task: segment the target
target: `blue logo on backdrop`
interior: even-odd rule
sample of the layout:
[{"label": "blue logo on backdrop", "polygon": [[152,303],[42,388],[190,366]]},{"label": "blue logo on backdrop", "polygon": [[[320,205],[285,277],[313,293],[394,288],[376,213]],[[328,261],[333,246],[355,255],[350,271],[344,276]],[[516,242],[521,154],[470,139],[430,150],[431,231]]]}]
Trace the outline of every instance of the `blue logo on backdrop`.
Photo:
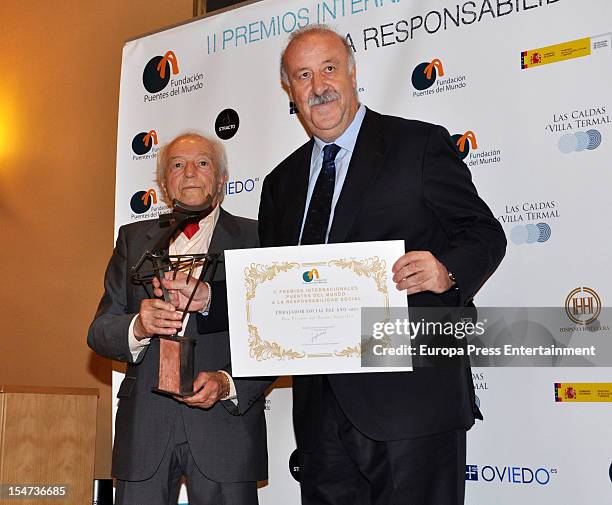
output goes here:
[{"label": "blue logo on backdrop", "polygon": [[532,223],[525,225],[518,225],[513,228],[510,233],[510,237],[513,243],[519,245],[525,244],[542,243],[548,241],[550,238],[552,233],[550,225],[546,223],[541,223],[533,224]]},{"label": "blue logo on backdrop", "polygon": [[478,481],[478,469],[477,465],[466,465],[466,473],[465,480],[468,481]]},{"label": "blue logo on backdrop", "polygon": [[228,181],[225,188],[226,192],[226,195],[236,195],[244,192],[248,193],[252,192],[255,188],[259,181],[259,178],[247,178],[249,179]]},{"label": "blue logo on backdrop", "polygon": [[549,484],[553,475],[557,475],[557,469],[553,468],[549,469],[542,467],[535,469],[529,467],[519,466],[508,466],[486,465],[482,466],[479,471],[478,465],[466,465],[466,481],[478,481],[502,483],[516,485],[534,485],[545,486]]},{"label": "blue logo on backdrop", "polygon": [[581,131],[566,134],[561,137],[558,142],[558,146],[561,152],[565,154],[569,154],[575,152],[581,152],[587,150],[595,150],[602,144],[602,135],[598,130],[592,129],[585,132]]}]

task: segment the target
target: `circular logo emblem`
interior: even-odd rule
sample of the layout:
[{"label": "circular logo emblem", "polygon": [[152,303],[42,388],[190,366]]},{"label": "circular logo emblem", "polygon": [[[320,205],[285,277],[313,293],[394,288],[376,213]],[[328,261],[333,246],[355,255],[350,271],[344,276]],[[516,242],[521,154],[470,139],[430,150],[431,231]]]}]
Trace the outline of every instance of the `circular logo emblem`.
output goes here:
[{"label": "circular logo emblem", "polygon": [[475,134],[473,131],[468,131],[463,134],[457,134],[450,136],[456,147],[460,157],[463,161],[467,157],[469,153],[471,148],[477,149],[477,142]]},{"label": "circular logo emblem", "polygon": [[299,453],[297,449],[291,453],[289,460],[289,471],[292,476],[296,481],[300,482],[300,474]]},{"label": "circular logo emblem", "polygon": [[612,462],[609,469],[609,476],[612,483]]},{"label": "circular logo emblem", "polygon": [[152,130],[148,132],[141,132],[136,135],[132,141],[132,149],[135,154],[139,155],[143,155],[147,153],[151,150],[153,145],[157,145],[157,136],[156,131]]},{"label": "circular logo emblem", "polygon": [[565,308],[568,318],[576,324],[583,325],[587,325],[596,321],[600,314],[601,310],[601,300],[599,296],[593,289],[586,287],[578,287],[571,291],[567,297],[565,303]]},{"label": "circular logo emblem", "polygon": [[218,137],[223,140],[228,140],[235,136],[239,127],[239,117],[237,112],[232,109],[226,109],[221,111],[217,117],[215,123],[215,131]]},{"label": "circular logo emblem", "polygon": [[438,75],[436,67],[427,62],[423,62],[416,66],[412,74],[412,84],[415,89],[422,91],[429,88],[434,84],[436,80]]},{"label": "circular logo emblem", "polygon": [[559,138],[558,145],[561,152],[565,154],[569,154],[573,152],[581,152],[587,150],[592,150],[596,149],[601,145],[602,139],[601,133],[597,130],[592,129],[585,132],[578,132],[565,134]]},{"label": "circular logo emblem", "polygon": [[156,192],[152,188],[147,191],[139,191],[134,194],[131,198],[130,202],[130,206],[133,212],[138,214],[142,214],[146,212],[150,209],[152,205],[157,203]]},{"label": "circular logo emblem", "polygon": [[146,65],[143,72],[143,84],[146,90],[150,93],[156,93],[164,89],[167,85],[170,79],[171,74],[175,75],[179,73],[177,58],[173,51],[168,51],[162,56],[154,56]]},{"label": "circular logo emblem", "polygon": [[163,58],[162,56],[156,56],[149,61],[145,67],[143,73],[143,84],[146,90],[150,93],[156,93],[164,89],[167,85],[170,79],[170,64],[165,61],[165,68],[164,77],[160,77],[160,73],[157,69]]},{"label": "circular logo emblem", "polygon": [[551,226],[546,223],[530,224],[524,225],[518,225],[513,228],[510,233],[510,237],[513,243],[517,245],[539,243],[547,242],[550,238],[552,233]]}]

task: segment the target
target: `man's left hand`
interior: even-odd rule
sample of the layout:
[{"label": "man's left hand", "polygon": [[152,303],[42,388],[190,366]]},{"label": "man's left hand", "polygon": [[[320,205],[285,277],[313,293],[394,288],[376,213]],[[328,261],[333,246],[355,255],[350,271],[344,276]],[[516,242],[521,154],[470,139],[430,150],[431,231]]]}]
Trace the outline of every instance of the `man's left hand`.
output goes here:
[{"label": "man's left hand", "polygon": [[[199,283],[195,277],[189,276],[182,272],[177,272],[173,280],[173,272],[165,272],[165,277],[162,281],[164,286],[169,292],[171,303],[179,310],[184,310],[188,300],[195,287],[196,291],[188,311],[193,312],[203,310],[205,304],[208,297],[208,286],[204,283]],[[154,294],[158,297],[162,297],[163,293],[158,279],[154,277],[153,280]]]},{"label": "man's left hand", "polygon": [[392,267],[393,279],[398,290],[405,290],[408,295],[429,291],[438,294],[442,293],[448,290],[452,287],[453,283],[450,278],[447,268],[429,251],[412,251],[405,254],[398,259]]},{"label": "man's left hand", "polygon": [[198,392],[190,397],[174,397],[178,400],[190,406],[206,409],[211,408],[215,403],[229,394],[229,383],[227,377],[221,372],[199,372],[194,381],[194,391]]}]

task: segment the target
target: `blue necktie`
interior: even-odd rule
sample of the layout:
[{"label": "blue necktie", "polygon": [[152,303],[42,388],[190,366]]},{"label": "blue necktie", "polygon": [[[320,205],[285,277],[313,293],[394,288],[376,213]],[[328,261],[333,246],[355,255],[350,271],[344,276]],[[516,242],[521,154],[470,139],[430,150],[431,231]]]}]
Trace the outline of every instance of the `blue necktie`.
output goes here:
[{"label": "blue necktie", "polygon": [[336,170],[335,163],[335,158],[341,148],[335,144],[328,144],[323,149],[324,156],[321,170],[317,179],[311,199],[307,214],[301,239],[301,245],[312,244],[320,244],[326,242],[326,237],[330,216],[335,183]]}]

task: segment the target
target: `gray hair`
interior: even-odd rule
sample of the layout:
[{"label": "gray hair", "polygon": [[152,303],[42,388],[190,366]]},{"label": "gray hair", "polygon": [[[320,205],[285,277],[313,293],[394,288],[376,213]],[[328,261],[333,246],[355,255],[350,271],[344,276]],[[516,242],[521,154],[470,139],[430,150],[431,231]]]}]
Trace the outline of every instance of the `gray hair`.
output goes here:
[{"label": "gray hair", "polygon": [[328,25],[324,24],[310,24],[312,25],[307,25],[291,33],[288,40],[287,44],[283,50],[280,57],[280,73],[281,81],[288,87],[290,86],[287,72],[285,66],[284,58],[287,50],[292,43],[310,34],[330,34],[335,36],[341,41],[345,48],[347,53],[348,69],[350,72],[356,65],[356,63],[353,49],[347,41],[345,37],[341,36],[337,31]]},{"label": "gray hair", "polygon": [[[156,169],[156,182],[161,191],[161,199],[170,207],[173,201],[168,194],[165,182],[168,165],[168,154],[171,147],[177,142],[186,138],[195,138],[206,142],[211,146],[212,150],[213,165],[220,179],[227,181],[229,177],[227,156],[223,144],[217,140],[196,130],[187,130],[172,139],[161,147],[158,153]],[[220,191],[214,197],[219,205],[223,200],[225,195],[225,184],[222,184]]]}]

